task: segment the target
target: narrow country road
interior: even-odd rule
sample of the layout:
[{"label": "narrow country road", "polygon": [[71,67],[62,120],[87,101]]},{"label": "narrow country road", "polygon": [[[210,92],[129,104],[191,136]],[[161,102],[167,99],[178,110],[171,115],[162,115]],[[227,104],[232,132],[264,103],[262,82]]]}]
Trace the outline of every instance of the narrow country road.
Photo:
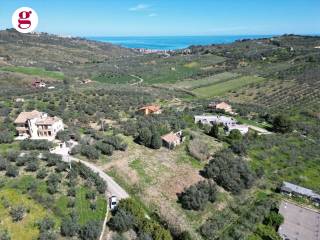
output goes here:
[{"label": "narrow country road", "polygon": [[107,192],[109,196],[116,196],[118,200],[122,199],[127,198],[129,197],[128,193],[120,186],[109,176],[104,172],[96,166],[94,164],[75,158],[68,155],[62,155],[63,159],[63,161],[68,162],[70,161],[75,162],[80,162],[92,170],[93,172],[98,173],[101,178],[107,183]]},{"label": "narrow country road", "polygon": [[86,161],[81,160],[77,158],[70,156],[69,153],[70,148],[65,146],[63,147],[58,147],[49,152],[61,155],[64,162],[68,162],[69,163],[70,161],[75,162],[80,162],[92,170],[93,172],[98,173],[101,178],[106,182],[107,186],[107,194],[109,197],[114,196],[116,196],[118,200],[126,198],[130,197],[129,196],[129,194],[120,186],[109,176],[102,170],[98,167],[93,164]]}]

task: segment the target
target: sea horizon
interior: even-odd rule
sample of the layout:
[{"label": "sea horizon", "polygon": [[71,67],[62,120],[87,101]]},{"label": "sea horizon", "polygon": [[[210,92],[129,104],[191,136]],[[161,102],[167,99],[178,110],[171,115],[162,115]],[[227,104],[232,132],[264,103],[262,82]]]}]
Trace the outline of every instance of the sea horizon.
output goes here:
[{"label": "sea horizon", "polygon": [[189,47],[193,45],[201,45],[222,44],[226,44],[234,42],[238,40],[247,39],[253,39],[268,38],[273,37],[279,35],[219,35],[221,36],[216,35],[212,36],[208,35],[199,35],[191,36],[185,35],[187,36],[88,36],[84,38],[100,42],[105,42],[110,43],[124,47],[128,48],[137,49],[163,50],[175,50],[184,49]]}]

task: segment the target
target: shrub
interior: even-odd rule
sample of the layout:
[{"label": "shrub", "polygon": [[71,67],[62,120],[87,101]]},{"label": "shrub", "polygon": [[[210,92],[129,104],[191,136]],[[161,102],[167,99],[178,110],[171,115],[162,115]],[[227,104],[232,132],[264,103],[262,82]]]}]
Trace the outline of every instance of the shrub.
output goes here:
[{"label": "shrub", "polygon": [[100,156],[100,152],[93,146],[87,145],[85,145],[81,147],[81,155],[85,156],[86,157],[90,160],[94,160],[99,158]]},{"label": "shrub", "polygon": [[156,149],[160,149],[162,145],[162,140],[160,135],[156,130],[152,135],[150,146],[151,148]]},{"label": "shrub", "polygon": [[4,130],[6,131],[0,131],[0,144],[12,143],[14,139],[14,135],[8,131]]},{"label": "shrub", "polygon": [[13,162],[15,162],[17,159],[19,155],[19,152],[15,151],[10,151],[8,152],[6,157],[8,161]]},{"label": "shrub", "polygon": [[62,156],[58,155],[59,154],[46,153],[44,154],[43,155],[43,160],[47,162],[47,166],[50,167],[55,166],[57,163],[62,161]]},{"label": "shrub", "polygon": [[25,170],[30,172],[34,172],[37,171],[38,167],[38,162],[30,161],[31,162],[27,162]]},{"label": "shrub", "polygon": [[62,236],[71,237],[76,236],[78,233],[80,228],[76,220],[71,218],[72,217],[66,217],[68,218],[64,218],[62,221],[60,229],[60,232]]},{"label": "shrub", "polygon": [[47,170],[44,168],[42,168],[38,170],[36,177],[39,179],[44,179],[48,174],[47,175]]},{"label": "shrub", "polygon": [[18,167],[9,164],[8,166],[7,164],[6,172],[6,176],[11,177],[16,177],[20,174],[19,173]]},{"label": "shrub", "polygon": [[3,230],[0,229],[0,240],[11,240],[10,234],[9,233],[7,229]]},{"label": "shrub", "polygon": [[96,195],[94,191],[90,191],[86,193],[86,199],[88,199],[92,200],[96,198]]},{"label": "shrub", "polygon": [[24,140],[20,142],[20,149],[25,150],[48,150],[53,147],[53,144],[50,142],[46,140]]},{"label": "shrub", "polygon": [[290,132],[292,129],[292,124],[288,117],[283,115],[277,115],[273,120],[272,126],[273,124],[273,129],[275,132],[284,133]]},{"label": "shrub", "polygon": [[208,145],[204,142],[196,138],[189,142],[188,146],[187,146],[189,154],[193,157],[201,161],[207,161],[210,156]]},{"label": "shrub", "polygon": [[219,185],[225,188],[225,189],[234,193],[240,193],[242,189],[251,187],[254,181],[254,177],[249,168],[246,162],[240,157],[236,156],[229,150],[225,150],[216,154],[213,159],[206,165],[202,173],[206,178],[211,178]]},{"label": "shrub", "polygon": [[75,155],[80,153],[81,151],[81,145],[77,145],[73,147],[70,152],[70,155]]},{"label": "shrub", "polygon": [[96,221],[92,221],[92,220],[88,222],[83,226],[82,226],[80,230],[80,234],[79,235],[82,240],[95,240],[99,237],[101,229],[100,228],[100,223]]},{"label": "shrub", "polygon": [[101,151],[102,154],[110,156],[113,154],[114,148],[112,145],[101,142],[97,142],[95,145],[96,148]]},{"label": "shrub", "polygon": [[110,220],[108,223],[108,225],[112,230],[120,232],[125,232],[132,228],[134,225],[134,219],[132,215],[126,211],[120,208]]},{"label": "shrub", "polygon": [[215,138],[219,138],[219,128],[217,124],[213,124],[208,134],[209,135]]},{"label": "shrub", "polygon": [[152,131],[151,133],[150,129],[147,128],[143,128],[139,130],[137,139],[136,140],[138,143],[148,147],[149,145],[150,147],[152,136]]},{"label": "shrub", "polygon": [[15,222],[20,221],[24,218],[26,211],[25,207],[21,206],[16,206],[18,207],[14,207],[10,210],[10,214],[11,216],[13,221]]},{"label": "shrub", "polygon": [[68,196],[70,196],[75,197],[76,195],[76,189],[74,187],[70,187],[68,190]]},{"label": "shrub", "polygon": [[60,181],[60,177],[56,174],[51,174],[48,176],[47,183],[47,189],[50,194],[53,194],[57,192],[58,190],[58,185]]},{"label": "shrub", "polygon": [[213,182],[202,181],[188,188],[182,193],[177,197],[179,197],[179,201],[182,205],[183,208],[190,210],[203,210],[208,201],[213,202],[215,201],[216,197],[216,193],[217,191],[216,186]]},{"label": "shrub", "polygon": [[7,160],[0,156],[0,171],[2,171],[6,170],[7,166]]}]

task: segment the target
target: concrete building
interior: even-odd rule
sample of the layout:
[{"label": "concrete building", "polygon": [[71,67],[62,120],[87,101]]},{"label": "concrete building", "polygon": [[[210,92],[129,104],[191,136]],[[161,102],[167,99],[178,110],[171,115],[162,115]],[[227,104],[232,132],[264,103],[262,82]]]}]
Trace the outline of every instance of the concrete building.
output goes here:
[{"label": "concrete building", "polygon": [[239,130],[242,135],[246,135],[244,134],[248,133],[249,129],[250,128],[246,125],[236,124],[234,125],[228,126],[228,130],[229,134],[232,130]]},{"label": "concrete building", "polygon": [[17,118],[14,122],[19,136],[18,139],[24,139],[28,138],[33,139],[45,139],[50,141],[55,139],[56,135],[59,131],[64,130],[64,125],[62,119],[55,117],[49,117],[47,113],[44,113],[35,110],[31,112],[21,112]]},{"label": "concrete building", "polygon": [[283,183],[280,190],[282,192],[280,193],[286,194],[290,196],[294,195],[299,196],[307,197],[308,198],[317,204],[320,204],[320,195],[316,193],[312,190],[287,182],[283,182]]},{"label": "concrete building", "polygon": [[210,125],[217,124],[221,124],[229,127],[236,124],[237,122],[234,118],[230,117],[215,115],[202,115],[198,116],[194,116],[195,122],[195,123],[210,124]]}]

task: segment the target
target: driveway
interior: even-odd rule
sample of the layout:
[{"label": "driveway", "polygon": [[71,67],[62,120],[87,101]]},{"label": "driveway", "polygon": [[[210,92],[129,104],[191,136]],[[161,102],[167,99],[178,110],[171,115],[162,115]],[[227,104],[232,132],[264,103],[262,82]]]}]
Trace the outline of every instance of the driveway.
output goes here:
[{"label": "driveway", "polygon": [[[62,156],[63,161],[69,163],[70,161],[75,162],[80,162],[92,170],[93,172],[98,173],[101,178],[106,182],[107,186],[107,195],[110,196],[116,196],[118,200],[126,198],[130,197],[129,196],[129,194],[118,184],[108,175],[102,170],[93,164],[86,161],[81,160],[77,158],[70,156],[68,152],[69,152],[70,148],[65,146],[61,147],[59,146],[56,148],[51,150],[50,152],[53,153],[58,154]],[[74,143],[73,146],[75,145]]]}]

